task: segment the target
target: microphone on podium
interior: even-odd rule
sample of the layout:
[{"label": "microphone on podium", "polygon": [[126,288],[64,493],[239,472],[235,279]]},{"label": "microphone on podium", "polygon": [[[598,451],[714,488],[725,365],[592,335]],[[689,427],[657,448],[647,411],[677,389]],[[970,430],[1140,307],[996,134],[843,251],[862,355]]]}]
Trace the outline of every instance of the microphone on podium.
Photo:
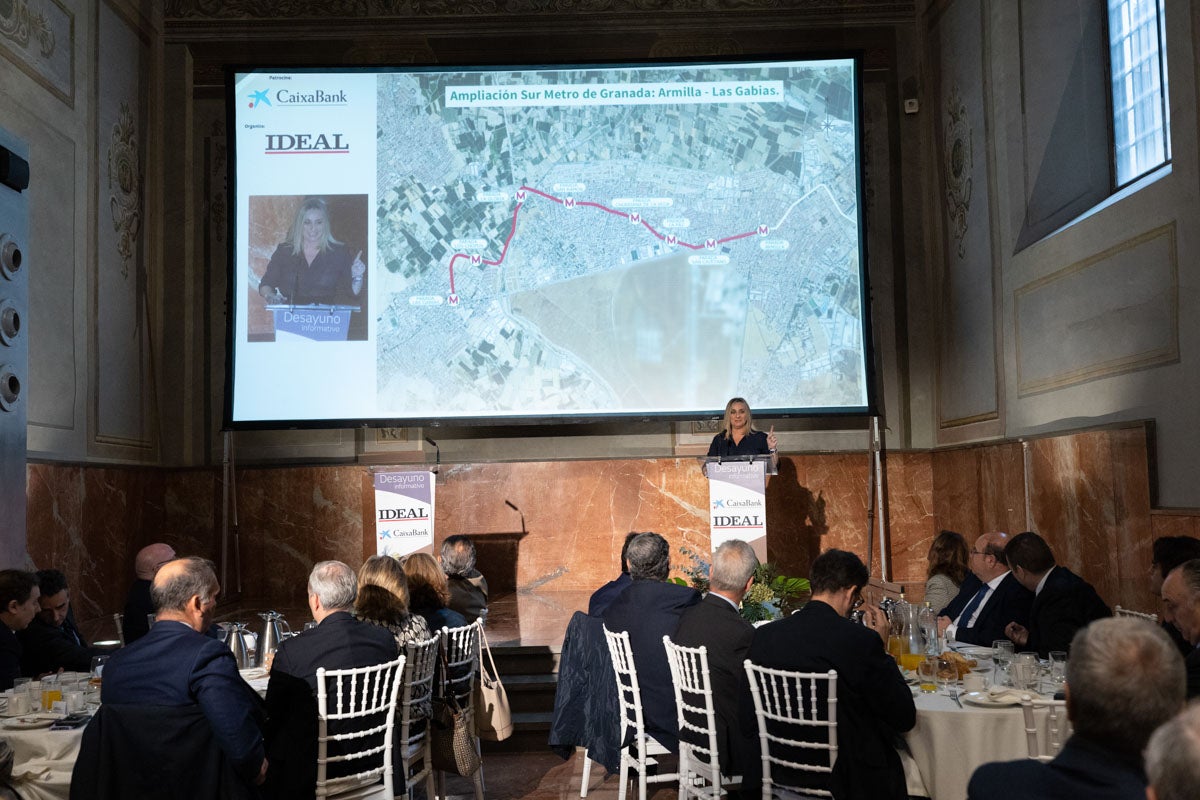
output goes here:
[{"label": "microphone on podium", "polygon": [[526,528],[525,519],[522,511],[513,503],[509,500],[506,499],[504,502],[506,506],[519,513],[521,518],[521,530],[522,534],[527,533]]}]

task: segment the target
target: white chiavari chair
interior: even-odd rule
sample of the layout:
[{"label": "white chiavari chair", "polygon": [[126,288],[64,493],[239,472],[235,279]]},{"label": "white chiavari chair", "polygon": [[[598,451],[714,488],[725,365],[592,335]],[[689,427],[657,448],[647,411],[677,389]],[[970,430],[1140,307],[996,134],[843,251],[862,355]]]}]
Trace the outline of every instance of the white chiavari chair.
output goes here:
[{"label": "white chiavari chair", "polygon": [[[831,798],[831,792],[821,786],[800,786],[781,783],[778,776],[781,768],[818,776],[818,781],[827,786],[838,752],[837,725],[837,673],[833,670],[821,673],[807,673],[761,667],[746,659],[745,664],[756,715],[762,763],[762,799],[771,800],[777,793],[792,798]],[[796,761],[800,754],[813,753],[813,760]]]},{"label": "white chiavari chair", "polygon": [[679,751],[679,781],[678,800],[688,800],[689,796],[694,796],[700,800],[720,800],[723,794],[722,786],[740,784],[740,776],[723,781],[721,776],[716,718],[706,647],[693,648],[677,645],[664,635],[663,640],[671,673],[675,697],[680,738]]},{"label": "white chiavari chair", "polygon": [[619,774],[620,778],[618,800],[626,800],[630,771],[636,771],[638,780],[638,800],[646,800],[648,784],[676,782],[679,773],[662,773],[656,771],[658,759],[670,752],[645,731],[640,689],[629,637],[627,632],[614,633],[605,627],[604,631],[612,661],[617,687],[622,723],[619,740],[630,742],[621,751]]}]

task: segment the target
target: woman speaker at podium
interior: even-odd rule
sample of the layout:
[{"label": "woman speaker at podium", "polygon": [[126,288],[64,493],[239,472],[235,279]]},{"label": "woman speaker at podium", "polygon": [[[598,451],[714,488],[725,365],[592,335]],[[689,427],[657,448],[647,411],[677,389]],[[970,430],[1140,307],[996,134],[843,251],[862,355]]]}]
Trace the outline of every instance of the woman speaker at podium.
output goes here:
[{"label": "woman speaker at podium", "polygon": [[271,258],[257,290],[268,303],[362,305],[366,298],[363,291],[366,269],[360,249],[355,257],[351,249],[332,236],[327,202],[320,197],[309,197],[299,206],[286,241],[280,243]]},{"label": "woman speaker at podium", "polygon": [[729,457],[759,455],[770,455],[773,463],[777,462],[777,440],[773,425],[769,432],[754,430],[752,426],[752,413],[745,399],[736,396],[726,403],[722,429],[714,438],[707,453],[708,457]]}]

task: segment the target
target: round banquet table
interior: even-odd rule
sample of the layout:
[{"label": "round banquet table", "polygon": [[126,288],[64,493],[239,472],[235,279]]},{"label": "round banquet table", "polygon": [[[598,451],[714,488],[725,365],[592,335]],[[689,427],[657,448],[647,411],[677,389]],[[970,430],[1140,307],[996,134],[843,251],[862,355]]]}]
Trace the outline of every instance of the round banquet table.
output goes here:
[{"label": "round banquet table", "polygon": [[[944,692],[932,694],[918,693],[915,697],[916,725],[905,737],[925,790],[922,794],[936,800],[965,800],[969,780],[975,769],[984,763],[1028,758],[1028,749],[1023,713],[1020,706],[998,707],[977,707],[964,701],[962,709]],[[1045,742],[1048,712],[1045,706],[1035,706],[1035,718],[1039,731],[1039,741]],[[915,789],[910,775],[910,794]]]},{"label": "round banquet table", "polygon": [[0,724],[0,738],[7,740],[14,753],[12,786],[24,800],[68,800],[72,771],[79,752],[84,727],[67,730],[51,730],[47,728],[30,730],[12,729]]}]

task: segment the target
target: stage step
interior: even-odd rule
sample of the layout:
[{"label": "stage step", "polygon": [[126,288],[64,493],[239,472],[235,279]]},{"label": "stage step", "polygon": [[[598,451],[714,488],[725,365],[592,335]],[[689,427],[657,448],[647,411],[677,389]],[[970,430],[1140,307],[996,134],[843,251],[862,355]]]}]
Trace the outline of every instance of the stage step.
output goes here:
[{"label": "stage step", "polygon": [[510,738],[502,742],[482,742],[483,753],[545,752],[553,713],[554,700],[558,677],[560,647],[534,646],[493,646],[491,650],[506,691],[513,717],[514,731]]}]

